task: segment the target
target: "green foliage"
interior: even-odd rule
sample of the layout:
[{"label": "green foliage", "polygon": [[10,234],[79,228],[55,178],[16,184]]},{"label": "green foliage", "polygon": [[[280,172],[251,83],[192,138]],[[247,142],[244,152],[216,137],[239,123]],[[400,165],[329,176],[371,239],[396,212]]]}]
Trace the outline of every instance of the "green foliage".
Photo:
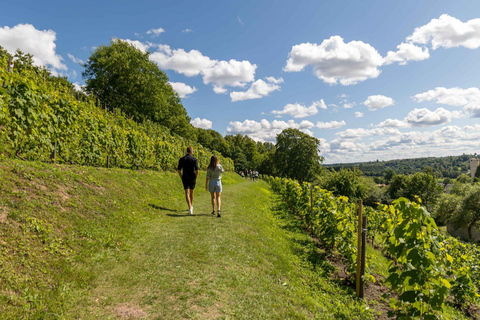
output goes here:
[{"label": "green foliage", "polygon": [[[394,201],[393,205],[385,208],[392,215],[385,223],[385,249],[393,258],[389,271],[390,275],[386,280],[398,294],[398,300],[392,299],[390,303],[398,319],[408,319],[416,317],[424,319],[435,319],[443,309],[451,284],[446,278],[446,262],[443,257],[436,232],[437,228],[435,222],[424,208],[417,204],[411,203],[405,197]],[[452,258],[447,255],[448,260]]]},{"label": "green foliage", "polygon": [[321,163],[324,159],[319,154],[320,141],[316,138],[306,134],[297,129],[284,129],[277,137],[277,141],[275,155],[275,163],[279,176],[295,179],[301,181],[313,181],[318,173],[319,174],[321,170]]},{"label": "green foliage", "polygon": [[[331,192],[315,186],[312,191],[313,198],[310,199],[312,185],[306,182],[300,183],[294,180],[282,178],[266,178],[274,191],[282,195],[284,201],[291,213],[301,218],[306,229],[310,230],[315,237],[321,241],[323,248],[329,252],[338,251],[344,259],[347,266],[347,270],[350,276],[353,276],[356,268],[356,255],[357,251],[356,240],[357,228],[358,222],[356,216],[356,205],[343,196],[337,197]],[[371,280],[375,279],[367,273],[366,277]],[[313,203],[313,209],[311,206],[311,200]]]},{"label": "green foliage", "polygon": [[395,175],[390,182],[388,191],[391,198],[393,199],[403,197],[413,200],[416,198],[420,198],[423,204],[430,210],[432,210],[435,204],[437,199],[444,189],[437,183],[437,178],[433,175],[426,172],[418,172],[411,176],[401,175]]},{"label": "green foliage", "polygon": [[149,59],[150,52],[144,53],[133,45],[118,39],[113,39],[108,46],[103,45],[96,48],[89,58],[85,65],[85,70],[82,74],[86,81],[86,90],[99,99],[101,106],[111,111],[118,109],[138,122],[148,120],[159,123],[168,128],[174,133],[195,141],[195,130],[189,123],[190,119],[181,103],[180,99],[168,82],[168,77],[156,64]]},{"label": "green foliage", "polygon": [[472,227],[480,227],[480,185],[478,185],[473,187],[463,200],[462,203],[462,207],[463,217],[456,218],[461,221],[461,225],[466,226],[468,231],[469,239],[472,239]]},{"label": "green foliage", "polygon": [[[206,168],[212,152],[197,144],[173,134],[166,128],[157,123],[146,121],[140,124],[128,119],[118,110],[112,113],[97,107],[92,99],[74,91],[73,86],[63,79],[51,77],[46,70],[28,66],[21,68],[22,64],[18,60],[13,73],[5,70],[9,56],[2,53],[0,61],[0,96],[0,129],[1,151],[6,155],[27,159],[51,162],[97,166],[111,166],[127,168],[147,168],[161,170],[170,170],[175,168],[178,160],[185,152],[188,145],[193,146],[201,168]],[[233,170],[233,162],[229,159],[221,158],[222,164],[226,170]]]},{"label": "green foliage", "polygon": [[339,171],[330,173],[325,175],[321,177],[319,183],[323,188],[331,191],[338,196],[344,196],[349,198],[353,200],[362,199],[367,195],[368,189],[367,185],[360,178],[362,174],[359,170],[341,169]]},{"label": "green foliage", "polygon": [[[368,236],[373,239],[378,235],[384,246],[384,251],[392,260],[390,264],[386,281],[397,295],[398,299],[392,299],[390,303],[398,319],[410,319],[414,318],[429,319],[441,318],[447,298],[451,296],[459,308],[465,309],[478,299],[478,284],[480,280],[480,249],[470,244],[464,244],[453,238],[440,233],[433,219],[425,208],[404,198],[400,198],[391,205],[382,205],[376,210],[370,207],[365,207],[365,214],[368,218]],[[337,250],[345,260],[351,276],[355,269],[356,259],[356,217],[355,206],[345,197],[335,197],[331,192],[315,187],[313,191],[313,209],[309,203],[310,184],[306,183],[301,184],[293,180],[277,178],[266,178],[273,190],[281,194],[285,203],[291,212],[301,218],[305,227],[321,241],[324,248],[329,251]],[[367,278],[373,278],[367,274]]]}]

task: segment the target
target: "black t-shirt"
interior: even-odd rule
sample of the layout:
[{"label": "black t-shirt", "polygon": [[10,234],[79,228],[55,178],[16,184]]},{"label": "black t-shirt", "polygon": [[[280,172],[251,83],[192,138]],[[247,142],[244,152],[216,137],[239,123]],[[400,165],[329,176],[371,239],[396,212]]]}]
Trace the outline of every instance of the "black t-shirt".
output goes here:
[{"label": "black t-shirt", "polygon": [[182,180],[190,181],[195,180],[196,180],[196,171],[198,171],[199,170],[198,163],[197,159],[190,154],[188,154],[181,158],[180,158],[178,166],[178,170],[182,170],[183,168]]}]

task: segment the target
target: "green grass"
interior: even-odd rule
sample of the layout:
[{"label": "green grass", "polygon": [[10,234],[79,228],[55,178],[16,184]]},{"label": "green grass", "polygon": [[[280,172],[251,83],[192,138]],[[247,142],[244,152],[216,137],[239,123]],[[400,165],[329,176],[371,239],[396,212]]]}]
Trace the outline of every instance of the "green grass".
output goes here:
[{"label": "green grass", "polygon": [[[372,319],[377,316],[366,304],[355,299],[352,291],[330,279],[335,268],[328,262],[314,240],[299,228],[298,221],[283,210],[281,203],[264,182],[253,183],[232,173],[225,173],[224,180],[222,219],[211,216],[210,195],[203,188],[205,175],[201,172],[195,193],[194,216],[188,216],[181,182],[176,174],[169,172],[138,171],[72,166],[60,166],[4,159],[0,163],[0,314],[2,319],[115,319],[121,316],[133,318],[143,316],[148,319]],[[375,270],[383,270],[385,261],[376,259]]]},{"label": "green grass", "polygon": [[227,172],[224,179],[223,216],[220,220],[211,216],[209,193],[203,190],[204,174],[200,174],[194,205],[195,216],[187,216],[181,181],[174,173],[68,166],[55,166],[41,163],[4,160],[0,164],[0,237],[0,282],[0,314],[7,319],[29,318],[34,319],[80,318],[85,319],[114,318],[120,315],[144,315],[149,319],[204,318],[300,319],[305,318],[334,319],[371,318],[371,313],[348,292],[328,279],[317,250],[305,234],[288,228],[284,219],[270,210],[277,202],[264,182],[253,183]]}]

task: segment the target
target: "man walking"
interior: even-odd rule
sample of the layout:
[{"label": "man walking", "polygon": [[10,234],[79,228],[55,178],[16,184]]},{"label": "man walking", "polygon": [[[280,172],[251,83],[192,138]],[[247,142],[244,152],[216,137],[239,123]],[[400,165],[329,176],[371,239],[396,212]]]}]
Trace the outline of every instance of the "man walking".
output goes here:
[{"label": "man walking", "polygon": [[177,171],[182,180],[185,192],[186,200],[187,204],[189,208],[189,215],[193,215],[193,202],[194,190],[196,182],[197,177],[199,172],[198,161],[193,155],[193,149],[190,145],[187,149],[187,153],[184,157],[180,158],[178,166]]}]

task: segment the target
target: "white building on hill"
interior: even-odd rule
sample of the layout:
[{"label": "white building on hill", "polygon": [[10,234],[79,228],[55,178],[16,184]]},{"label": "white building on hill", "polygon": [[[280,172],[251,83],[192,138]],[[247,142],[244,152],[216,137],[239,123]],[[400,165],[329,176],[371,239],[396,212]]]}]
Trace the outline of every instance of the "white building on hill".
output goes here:
[{"label": "white building on hill", "polygon": [[475,158],[471,158],[470,161],[470,169],[471,177],[473,178],[475,175],[476,170],[479,165],[479,159]]}]

